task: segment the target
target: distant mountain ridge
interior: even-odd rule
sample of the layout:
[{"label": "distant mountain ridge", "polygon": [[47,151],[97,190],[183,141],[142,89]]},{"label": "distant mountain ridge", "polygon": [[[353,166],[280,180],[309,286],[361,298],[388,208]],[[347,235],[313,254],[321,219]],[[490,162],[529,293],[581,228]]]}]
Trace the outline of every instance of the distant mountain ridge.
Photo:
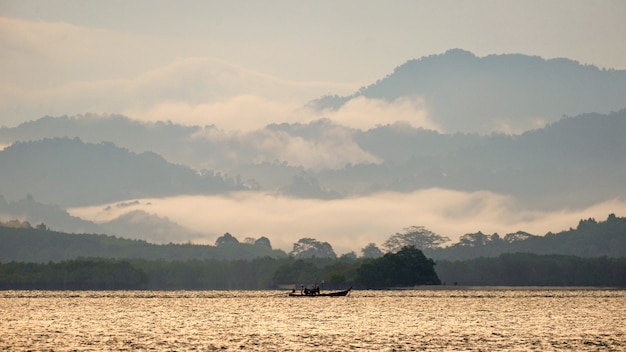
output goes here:
[{"label": "distant mountain ridge", "polygon": [[33,225],[38,225],[43,224],[48,228],[63,232],[74,233],[103,233],[107,231],[104,228],[92,222],[72,216],[64,209],[57,205],[44,204],[37,201],[29,194],[24,199],[8,201],[0,193],[0,221],[18,220],[23,222],[27,222]]},{"label": "distant mountain ridge", "polygon": [[[236,159],[243,159],[239,165],[224,164],[230,175],[214,172],[200,172],[186,166],[171,164],[157,154],[149,152],[138,154],[108,142],[86,143],[78,139],[60,138],[18,143],[0,152],[0,169],[7,170],[0,179],[0,194],[11,200],[23,199],[29,193],[41,202],[66,206],[72,204],[100,204],[139,198],[184,194],[211,194],[247,189],[275,192],[301,198],[329,199],[355,195],[364,195],[383,190],[406,192],[435,187],[465,191],[485,190],[519,197],[523,204],[544,209],[575,205],[582,207],[626,194],[626,138],[626,109],[608,114],[585,114],[561,119],[542,128],[515,135],[444,134],[400,124],[383,125],[366,131],[346,129],[329,121],[318,121],[307,124],[270,125],[259,135],[268,136],[274,133],[281,138],[289,137],[315,145],[323,145],[326,132],[342,129],[343,139],[331,141],[332,148],[355,147],[381,161],[374,163],[346,164],[343,168],[312,170],[280,160],[273,162],[255,162],[255,153],[261,153],[254,144],[247,144],[243,138],[200,141],[182,132],[172,138],[177,149],[169,152],[171,157],[193,155],[213,158],[214,154],[227,152]],[[141,125],[127,118],[115,117],[113,122],[121,129],[128,124],[137,127],[137,137],[150,133],[151,124]],[[169,129],[194,133],[197,128],[166,123],[160,127],[164,136]],[[144,147],[165,148],[155,140]],[[45,118],[45,125],[54,124],[54,119]],[[124,143],[125,139],[121,138],[114,143]],[[61,118],[61,124],[67,124],[66,118]]]},{"label": "distant mountain ridge", "polygon": [[27,194],[31,194],[44,203],[57,204],[63,206],[77,206],[99,204],[144,197],[159,197],[186,194],[213,194],[245,189],[242,185],[233,180],[211,172],[199,173],[188,167],[167,162],[163,157],[151,152],[137,154],[108,142],[97,144],[84,143],[78,138],[54,138],[31,142],[18,142],[0,152],[0,167],[3,171],[0,181],[0,194],[10,199],[21,199]]},{"label": "distant mountain ridge", "polygon": [[545,255],[551,254],[568,255],[573,255],[581,257],[626,257],[626,218],[618,217],[610,213],[605,221],[597,221],[592,218],[579,220],[578,227],[556,233],[548,233],[544,236],[537,236],[522,232],[501,236],[497,234],[487,235],[481,232],[463,235],[457,244],[444,248],[427,249],[423,251],[430,257],[441,260],[461,260],[485,257],[495,257],[507,253],[529,253]]},{"label": "distant mountain ridge", "polygon": [[[122,115],[113,114],[109,115],[85,114],[77,116],[45,116],[32,121],[25,122],[15,127],[0,127],[0,144],[10,145],[16,142],[36,141],[48,138],[77,138],[86,143],[99,144],[103,142],[111,142],[120,148],[126,148],[135,153],[154,152],[169,160],[188,165],[200,164],[197,159],[207,156],[208,148],[203,148],[204,153],[200,155],[188,154],[189,144],[193,143],[192,136],[203,129],[199,126],[188,126],[169,122],[141,122]],[[189,157],[181,160],[182,155]]]},{"label": "distant mountain ridge", "polygon": [[47,229],[27,227],[7,227],[0,223],[0,255],[0,263],[5,263],[13,261],[34,262],[44,263],[50,261],[58,262],[64,260],[80,258],[142,259],[181,261],[217,259],[224,260],[250,259],[268,257],[278,258],[287,256],[283,251],[272,249],[270,245],[239,243],[237,245],[225,246],[197,245],[188,243],[184,244],[156,244],[141,240],[135,240],[100,234],[70,234]]},{"label": "distant mountain ridge", "polygon": [[[201,234],[190,230],[168,219],[140,210],[133,210],[131,206],[138,205],[139,201],[124,202],[118,203],[106,208],[130,208],[128,211],[111,220],[100,223],[96,223],[73,216],[59,206],[41,203],[29,195],[24,199],[16,201],[8,201],[0,194],[0,222],[16,221],[28,223],[34,226],[41,226],[54,231],[69,233],[92,233],[112,235],[134,240],[143,240],[156,244],[179,243],[191,242],[196,243],[208,243],[208,237],[217,237],[216,234]],[[102,212],[109,210],[104,208]]]},{"label": "distant mountain ridge", "polygon": [[535,56],[516,54],[492,55],[481,57],[460,49],[454,49],[441,54],[410,60],[396,68],[391,74],[349,96],[325,96],[308,104],[319,110],[339,108],[352,99],[359,97],[392,101],[404,97],[424,98],[424,104],[430,118],[447,132],[484,133],[527,130],[537,127],[537,123],[547,123],[556,121],[564,115],[574,115],[593,112],[606,113],[626,108],[626,70],[606,70],[567,59],[545,59]]},{"label": "distant mountain ridge", "polygon": [[488,136],[457,134],[451,135],[407,127],[383,126],[357,134],[355,138],[363,149],[372,154],[383,158],[384,162],[374,165],[354,165],[343,170],[324,170],[315,175],[321,185],[331,189],[339,189],[348,194],[355,191],[351,185],[375,184],[378,190],[383,189],[404,192],[435,187],[465,191],[489,190],[496,193],[513,195],[528,206],[544,209],[572,206],[584,207],[600,201],[626,195],[626,184],[620,180],[626,179],[626,139],[621,137],[626,134],[626,109],[608,115],[586,114],[571,118],[565,118],[544,128],[513,136],[496,134]]},{"label": "distant mountain ridge", "polygon": [[[518,54],[479,56],[459,49],[406,62],[384,78],[348,96],[327,96],[310,103],[319,113],[320,119],[299,123],[275,123],[254,131],[229,133],[214,125],[190,126],[174,122],[143,122],[121,115],[47,116],[12,127],[0,127],[0,209],[0,219],[17,219],[42,222],[57,231],[106,233],[161,242],[196,240],[197,234],[139,207],[108,223],[96,224],[69,216],[65,208],[129,202],[144,198],[184,195],[216,195],[242,190],[275,194],[280,197],[328,200],[367,197],[382,192],[410,193],[428,189],[453,190],[466,193],[485,191],[511,199],[511,207],[535,211],[578,210],[612,201],[623,204],[626,196],[626,70],[604,70],[565,59],[549,59]],[[339,109],[351,100],[361,98],[384,100],[413,99],[421,101],[429,118],[444,128],[444,132],[417,128],[389,116],[380,116],[385,123],[362,131],[323,117],[328,109]]]}]

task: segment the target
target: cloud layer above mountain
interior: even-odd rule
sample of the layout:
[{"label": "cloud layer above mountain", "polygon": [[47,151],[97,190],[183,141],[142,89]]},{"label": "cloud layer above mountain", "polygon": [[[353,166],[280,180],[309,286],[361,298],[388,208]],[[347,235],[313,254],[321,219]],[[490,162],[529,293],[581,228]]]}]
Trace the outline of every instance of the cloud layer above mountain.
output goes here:
[{"label": "cloud layer above mountain", "polygon": [[[326,94],[348,95],[386,75],[395,67],[410,59],[461,47],[481,55],[521,52],[544,57],[565,57],[601,67],[626,68],[626,50],[621,50],[626,29],[623,22],[624,3],[612,2],[599,5],[581,1],[556,1],[547,6],[531,3],[514,5],[485,0],[464,4],[444,1],[431,3],[400,1],[392,7],[369,1],[339,3],[326,1],[297,4],[287,1],[258,4],[236,1],[221,3],[190,1],[183,6],[166,2],[104,3],[93,2],[76,6],[72,1],[46,2],[4,2],[0,9],[0,125],[11,126],[46,115],[72,115],[88,113],[121,113],[144,120],[160,119],[201,125],[216,124],[223,128],[250,130],[271,122],[308,122],[310,117],[297,110],[302,104]],[[404,118],[417,126],[438,128],[431,110],[426,116],[418,95],[419,108],[408,111],[406,101],[397,103],[389,111],[376,101],[350,109],[336,121],[355,127],[371,126],[371,116],[357,117],[363,106],[384,110],[375,119],[377,123],[390,123]],[[500,128],[516,127],[514,120]],[[253,120],[249,112],[259,112]],[[533,18],[531,24],[521,18]],[[532,38],[514,41],[510,38]],[[393,112],[402,109],[399,117]]]},{"label": "cloud layer above mountain", "polygon": [[626,199],[614,199],[583,209],[546,212],[520,208],[513,198],[486,192],[461,192],[439,189],[428,189],[404,194],[389,192],[375,194],[368,196],[334,200],[297,199],[256,192],[237,193],[226,196],[186,196],[156,199],[142,199],[133,206],[122,208],[104,205],[69,209],[72,215],[98,222],[109,221],[131,210],[142,210],[165,217],[198,233],[209,234],[209,243],[227,231],[239,238],[266,236],[271,240],[274,247],[289,251],[298,238],[311,237],[331,243],[338,252],[358,251],[371,241],[380,245],[391,235],[413,225],[423,226],[439,234],[450,237],[455,243],[462,234],[480,231],[489,234],[497,232],[502,235],[519,231],[524,231],[539,235],[575,227],[581,218],[605,219],[609,213],[626,214]]}]

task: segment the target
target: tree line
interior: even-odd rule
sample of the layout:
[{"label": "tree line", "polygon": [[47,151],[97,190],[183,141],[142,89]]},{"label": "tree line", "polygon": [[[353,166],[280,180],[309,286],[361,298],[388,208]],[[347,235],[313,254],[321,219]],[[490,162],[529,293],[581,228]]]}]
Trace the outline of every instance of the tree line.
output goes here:
[{"label": "tree line", "polygon": [[[0,262],[18,261],[35,262],[61,261],[83,257],[97,257],[117,259],[175,260],[206,259],[234,260],[264,257],[283,258],[290,256],[297,259],[314,257],[321,258],[338,258],[331,244],[308,237],[300,238],[289,253],[279,249],[273,249],[270,240],[263,236],[257,239],[248,237],[241,242],[233,235],[226,233],[218,238],[214,245],[179,244],[171,243],[163,245],[154,244],[141,240],[131,240],[103,234],[69,234],[51,230],[43,223],[33,227],[28,223],[14,220],[0,224]],[[592,218],[580,220],[577,227],[557,233],[548,233],[543,237],[520,231],[502,236],[496,233],[490,235],[480,232],[463,234],[457,243],[446,245],[451,239],[434,233],[422,226],[410,226],[392,235],[380,245],[368,243],[357,253],[345,253],[341,257],[358,258],[377,258],[406,246],[413,246],[423,251],[426,256],[438,260],[460,260],[484,257],[495,257],[507,253],[557,254],[585,257],[626,257],[626,218],[610,214],[605,221],[597,221]]]},{"label": "tree line", "polygon": [[605,256],[617,258],[626,256],[626,218],[610,214],[605,221],[598,221],[593,218],[581,219],[576,227],[556,233],[549,232],[543,237],[520,231],[502,236],[496,233],[490,235],[479,232],[462,235],[457,243],[446,247],[436,246],[422,247],[426,255],[438,260],[453,260],[470,259],[482,257],[497,257],[502,254],[511,253],[558,254],[585,257],[601,257]]},{"label": "tree line", "polygon": [[[246,238],[241,242],[228,232],[218,238],[213,246],[184,243],[159,245],[140,240],[134,240],[99,234],[70,234],[51,230],[43,223],[33,227],[28,223],[14,220],[0,224],[0,262],[18,261],[39,262],[58,261],[86,257],[98,257],[118,259],[176,260],[197,259],[249,260],[261,257],[285,258],[291,256],[298,258],[338,258],[331,244],[308,237],[298,239],[289,253],[279,249],[273,249],[268,237]],[[451,239],[434,233],[422,226],[410,226],[392,235],[380,245],[368,243],[358,253],[352,252],[341,255],[348,257],[378,258],[389,252],[396,252],[404,246],[413,246],[423,251],[426,256],[438,260],[457,260],[499,256],[506,253],[525,253],[570,255],[582,257],[612,257],[617,258],[626,256],[626,218],[610,214],[605,221],[597,221],[592,218],[579,220],[578,227],[556,233],[548,233],[543,237],[520,231],[502,236],[496,233],[490,235],[480,232],[463,234],[457,243],[446,245]]]},{"label": "tree line", "polygon": [[405,247],[397,253],[389,253],[380,258],[367,260],[348,259],[312,258],[305,259],[264,257],[251,260],[200,260],[174,261],[137,259],[129,260],[116,260],[97,258],[82,258],[54,263],[35,263],[13,262],[0,264],[0,289],[142,289],[163,290],[186,289],[198,290],[207,289],[273,289],[289,285],[318,283],[327,278],[328,287],[349,285],[354,287],[371,288],[433,284],[440,284],[432,260],[425,257],[421,251],[412,247]]},{"label": "tree line", "polygon": [[267,257],[250,260],[198,260],[174,261],[135,259],[131,260],[116,260],[97,258],[82,258],[54,263],[36,263],[14,262],[0,264],[0,289],[45,289],[92,290],[115,289],[176,290],[180,289],[199,290],[213,289],[226,290],[242,290],[291,288],[295,285],[323,282],[323,289],[337,289],[351,286],[357,289],[374,289],[423,285],[548,286],[595,286],[626,287],[626,258],[587,258],[563,255],[506,254],[493,258],[482,258],[458,261],[435,261],[425,257],[421,251],[413,247],[405,247],[396,253],[388,253],[378,258],[313,258],[297,259],[292,257],[280,258]]},{"label": "tree line", "polygon": [[474,233],[461,236],[459,242],[447,247],[442,245],[450,240],[421,226],[412,226],[390,236],[382,245],[384,251],[372,242],[362,248],[360,256],[353,252],[337,256],[329,243],[306,237],[297,241],[289,253],[273,249],[268,238],[246,238],[241,242],[229,233],[219,237],[213,245],[175,244],[159,245],[105,235],[60,233],[51,230],[43,223],[33,227],[26,222],[14,221],[0,223],[0,288],[98,289],[271,289],[287,284],[309,283],[324,280],[328,287],[352,286],[362,288],[374,288],[428,284],[493,285],[576,285],[625,286],[626,220],[611,214],[603,223],[590,218],[580,220],[577,228],[541,237],[522,232],[505,235]]},{"label": "tree line", "polygon": [[626,287],[626,257],[616,258],[603,257],[591,258],[586,258],[568,255],[542,255],[526,253],[509,253],[491,258],[479,258],[456,261],[437,261],[437,272],[445,284],[504,286],[595,286]]}]

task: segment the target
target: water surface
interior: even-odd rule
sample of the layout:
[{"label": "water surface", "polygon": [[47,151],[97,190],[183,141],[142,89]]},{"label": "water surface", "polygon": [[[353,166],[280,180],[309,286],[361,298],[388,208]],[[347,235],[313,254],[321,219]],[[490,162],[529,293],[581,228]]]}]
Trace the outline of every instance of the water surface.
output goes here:
[{"label": "water surface", "polygon": [[626,349],[626,291],[594,289],[435,289],[429,290],[375,291],[354,291],[347,297],[289,298],[284,291],[177,291],[169,292],[129,291],[0,291],[0,350],[39,350],[69,351],[192,350],[333,351],[493,350],[539,351],[562,350],[592,351],[605,350],[622,351]]}]

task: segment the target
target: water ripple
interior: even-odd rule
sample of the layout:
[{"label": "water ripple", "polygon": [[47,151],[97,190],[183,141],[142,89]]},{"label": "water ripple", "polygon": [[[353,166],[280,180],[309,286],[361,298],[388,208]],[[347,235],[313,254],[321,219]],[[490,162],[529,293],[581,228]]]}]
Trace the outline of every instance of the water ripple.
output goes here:
[{"label": "water ripple", "polygon": [[0,291],[0,350],[111,351],[151,351],[174,350],[220,351],[227,350],[288,351],[376,351],[453,350],[571,351],[624,350],[626,346],[626,290],[520,289],[495,289],[364,291],[354,291],[347,297],[288,298],[284,292],[272,291],[71,291]]}]

